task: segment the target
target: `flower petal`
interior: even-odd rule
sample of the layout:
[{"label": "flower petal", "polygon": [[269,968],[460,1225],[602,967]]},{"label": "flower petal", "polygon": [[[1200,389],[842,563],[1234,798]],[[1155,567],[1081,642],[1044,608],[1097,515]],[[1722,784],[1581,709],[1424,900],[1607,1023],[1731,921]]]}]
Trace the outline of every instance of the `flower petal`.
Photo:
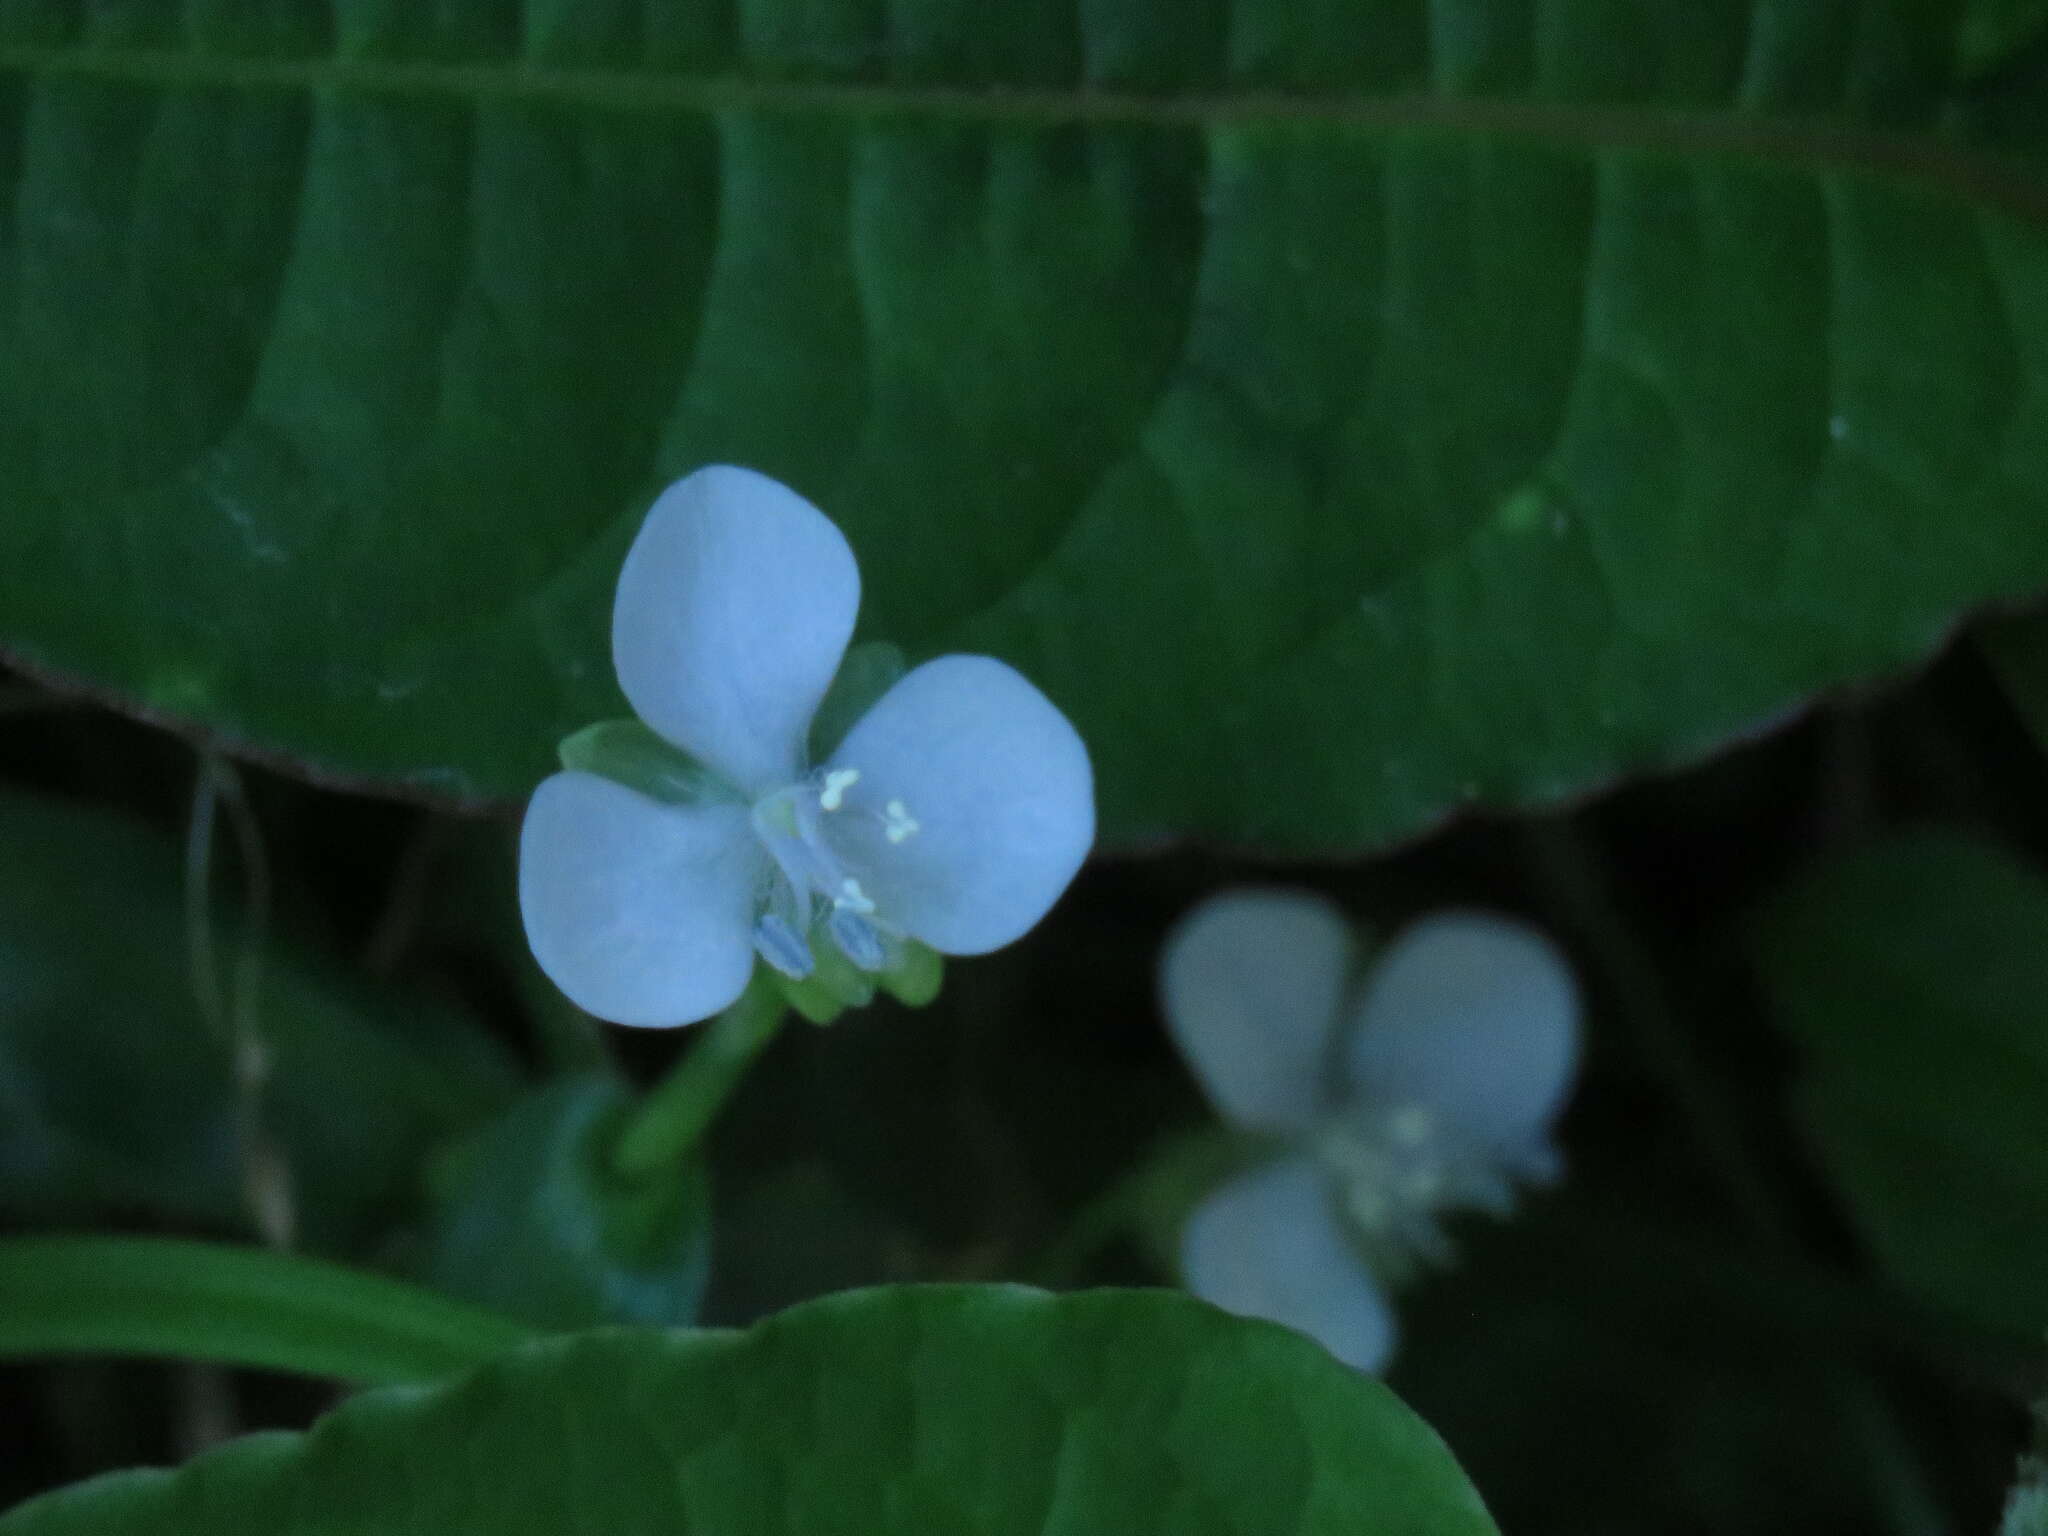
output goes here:
[{"label": "flower petal", "polygon": [[740,995],[751,973],[754,893],[766,859],[751,836],[745,808],[730,805],[668,806],[596,775],[567,771],[546,779],[533,794],[522,825],[519,877],[521,911],[530,945],[542,969],[575,1004],[600,1017],[627,1025],[662,1026],[692,1022],[718,1012]]},{"label": "flower petal", "polygon": [[1198,1205],[1182,1231],[1181,1260],[1185,1283],[1198,1296],[1235,1314],[1272,1321],[1307,1334],[1343,1363],[1365,1371],[1378,1371],[1392,1354],[1397,1324],[1385,1295],[1347,1243],[1337,1223],[1321,1171],[1309,1160],[1296,1158],[1273,1164],[1228,1182]]},{"label": "flower petal", "polygon": [[853,629],[860,593],[858,570],[847,541],[827,517],[795,492],[758,472],[713,465],[675,482],[655,501],[623,565],[615,599],[612,654],[620,685],[640,717],[666,739],[716,768],[751,796],[797,778],[810,717],[830,684]]},{"label": "flower petal", "polygon": [[1355,946],[1349,925],[1332,903],[1305,891],[1246,888],[1207,899],[1181,920],[1166,940],[1160,968],[1160,998],[1169,1032],[1220,1115],[1245,1127],[1276,1131],[1305,1130],[1325,1110],[1335,1064],[1330,1055]]},{"label": "flower petal", "polygon": [[905,675],[851,728],[829,766],[859,772],[825,832],[883,921],[946,954],[980,954],[1008,944],[1033,926],[1067,887],[1094,841],[1093,778],[1085,746],[1064,715],[1016,670],[992,658],[954,654],[928,662]]},{"label": "flower petal", "polygon": [[1426,917],[1397,936],[1367,981],[1344,1050],[1353,1087],[1384,1100],[1419,1103],[1439,1111],[1487,1145],[1512,1152],[1539,1144],[1569,1091],[1577,1066],[1580,999],[1573,972],[1550,938],[1524,923],[1488,914],[1456,912]]}]

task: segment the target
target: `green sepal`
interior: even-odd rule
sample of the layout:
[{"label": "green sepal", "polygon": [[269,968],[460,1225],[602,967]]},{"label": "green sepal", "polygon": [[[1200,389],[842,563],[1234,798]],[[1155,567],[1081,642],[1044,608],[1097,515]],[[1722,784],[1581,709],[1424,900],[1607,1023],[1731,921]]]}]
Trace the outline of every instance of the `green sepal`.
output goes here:
[{"label": "green sepal", "polygon": [[880,978],[855,966],[831,939],[823,922],[813,925],[807,941],[815,962],[811,975],[799,981],[775,972],[777,982],[791,1007],[814,1025],[833,1023],[844,1010],[866,1006],[873,998]]},{"label": "green sepal", "polygon": [[856,722],[906,673],[908,663],[901,648],[887,641],[869,641],[849,648],[823,700],[813,715],[808,741],[810,761],[815,764],[827,760]]},{"label": "green sepal", "polygon": [[811,978],[797,980],[775,972],[776,985],[791,1008],[810,1023],[821,1026],[833,1023],[844,1010],[846,1006]]},{"label": "green sepal", "polygon": [[940,992],[943,983],[944,959],[938,952],[914,940],[905,940],[893,954],[891,964],[876,978],[881,988],[905,1006],[920,1008],[932,1002]]},{"label": "green sepal", "polygon": [[937,952],[914,940],[889,940],[890,964],[880,972],[866,972],[854,965],[834,943],[824,923],[818,923],[807,938],[816,965],[811,975],[799,981],[774,972],[777,985],[792,1008],[814,1025],[833,1023],[847,1009],[867,1006],[879,989],[909,1007],[922,1007],[934,1000],[942,987],[944,961]]},{"label": "green sepal", "polygon": [[712,801],[736,801],[741,797],[718,773],[672,745],[637,719],[616,719],[590,725],[561,740],[557,754],[564,769],[591,773],[615,781],[665,804],[694,805]]}]

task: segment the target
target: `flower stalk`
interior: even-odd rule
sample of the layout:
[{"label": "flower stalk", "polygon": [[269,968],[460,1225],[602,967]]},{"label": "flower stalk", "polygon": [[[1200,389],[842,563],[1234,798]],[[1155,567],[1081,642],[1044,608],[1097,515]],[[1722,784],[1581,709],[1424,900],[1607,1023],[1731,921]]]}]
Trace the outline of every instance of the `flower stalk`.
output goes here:
[{"label": "flower stalk", "polygon": [[758,972],[738,999],[718,1015],[660,1083],[640,1102],[620,1134],[612,1156],[613,1169],[622,1179],[633,1180],[675,1165],[696,1147],[745,1073],[776,1036],[786,1017],[785,998],[769,976]]}]

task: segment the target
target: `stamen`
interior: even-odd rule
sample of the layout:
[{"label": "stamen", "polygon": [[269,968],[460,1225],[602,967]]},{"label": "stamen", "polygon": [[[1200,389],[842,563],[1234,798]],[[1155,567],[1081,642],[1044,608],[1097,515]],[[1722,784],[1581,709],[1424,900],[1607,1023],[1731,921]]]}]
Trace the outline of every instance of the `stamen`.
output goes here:
[{"label": "stamen", "polygon": [[882,970],[887,957],[880,937],[872,925],[848,909],[836,909],[828,920],[828,928],[837,946],[860,969],[871,972]]},{"label": "stamen", "polygon": [[875,905],[865,894],[857,879],[848,877],[841,881],[839,891],[834,900],[835,909],[848,910],[861,915],[872,914],[875,910]]},{"label": "stamen", "polygon": [[1398,1283],[1419,1265],[1448,1263],[1455,1250],[1438,1217],[1444,1212],[1477,1211],[1505,1217],[1515,1204],[1514,1177],[1532,1162],[1542,1161],[1527,1148],[1514,1153],[1471,1138],[1429,1104],[1412,1102],[1387,1104],[1366,1100],[1344,1112],[1315,1135],[1315,1149],[1335,1183],[1344,1215],[1369,1265],[1388,1283]]},{"label": "stamen", "polygon": [[845,791],[860,780],[862,774],[856,768],[830,770],[825,774],[823,786],[819,796],[820,807],[826,812],[836,812],[842,808]]},{"label": "stamen", "polygon": [[891,798],[885,808],[885,835],[890,844],[899,844],[920,830],[920,825],[909,813],[902,800]]},{"label": "stamen", "polygon": [[754,941],[757,952],[775,969],[791,979],[801,981],[811,974],[816,963],[807,944],[790,923],[777,913],[767,912],[757,920],[754,930]]}]

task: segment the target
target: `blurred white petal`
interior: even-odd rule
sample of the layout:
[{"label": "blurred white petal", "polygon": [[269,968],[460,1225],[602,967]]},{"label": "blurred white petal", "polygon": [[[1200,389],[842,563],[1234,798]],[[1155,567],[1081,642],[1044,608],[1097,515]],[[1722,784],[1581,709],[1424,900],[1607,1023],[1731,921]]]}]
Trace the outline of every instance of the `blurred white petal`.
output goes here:
[{"label": "blurred white petal", "polygon": [[1224,1117],[1248,1128],[1273,1131],[1304,1131],[1324,1112],[1335,1065],[1330,1056],[1355,947],[1349,923],[1331,903],[1307,892],[1251,889],[1228,892],[1206,900],[1181,920],[1165,941],[1160,972],[1161,1005],[1169,1031],[1210,1100]]},{"label": "blurred white petal", "polygon": [[1343,1049],[1353,1090],[1387,1104],[1418,1104],[1453,1121],[1467,1137],[1510,1154],[1539,1148],[1570,1090],[1577,1069],[1580,997],[1569,963],[1549,937],[1526,924],[1489,913],[1447,912],[1422,919],[1397,936],[1367,980]]},{"label": "blurred white petal", "polygon": [[1299,1157],[1270,1165],[1226,1183],[1197,1206],[1183,1231],[1181,1259],[1185,1283],[1197,1295],[1235,1314],[1273,1321],[1311,1336],[1340,1361],[1364,1371],[1379,1371],[1393,1351],[1397,1326],[1388,1300],[1345,1241],[1334,1214],[1324,1176],[1315,1163]]}]

